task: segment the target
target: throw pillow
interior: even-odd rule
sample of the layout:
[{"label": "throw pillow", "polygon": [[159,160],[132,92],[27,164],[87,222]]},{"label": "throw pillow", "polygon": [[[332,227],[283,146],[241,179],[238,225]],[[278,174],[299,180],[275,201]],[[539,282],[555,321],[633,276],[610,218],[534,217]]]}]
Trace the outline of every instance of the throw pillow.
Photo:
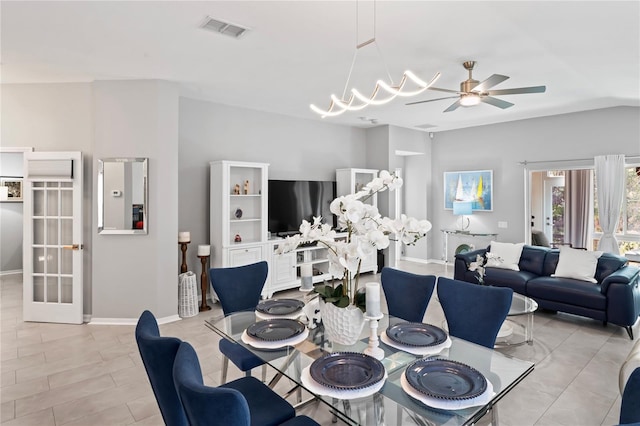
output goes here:
[{"label": "throw pillow", "polygon": [[507,269],[519,271],[519,261],[523,249],[524,243],[504,243],[493,241],[491,240],[490,249],[487,255],[487,262],[486,266],[489,267]]},{"label": "throw pillow", "polygon": [[597,280],[594,278],[597,266],[598,259],[602,255],[603,251],[589,251],[576,249],[566,246],[560,246],[559,260],[554,274],[550,275],[553,277],[560,277],[576,279],[593,283],[597,283]]}]

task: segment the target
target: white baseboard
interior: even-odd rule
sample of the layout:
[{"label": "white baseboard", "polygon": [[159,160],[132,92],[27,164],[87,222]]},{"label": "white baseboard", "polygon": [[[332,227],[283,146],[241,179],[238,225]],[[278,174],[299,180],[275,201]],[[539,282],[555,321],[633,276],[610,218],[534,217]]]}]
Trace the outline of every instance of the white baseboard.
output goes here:
[{"label": "white baseboard", "polygon": [[417,263],[425,264],[432,263],[428,260],[419,258],[405,257],[401,257],[400,260],[405,261],[407,261]]},{"label": "white baseboard", "polygon": [[0,271],[0,276],[12,275],[17,274],[22,274],[23,272],[23,270],[11,270],[7,271]]},{"label": "white baseboard", "polygon": [[[138,321],[138,318],[91,318],[88,324],[95,325],[136,325]],[[157,318],[158,324],[164,324],[173,322],[181,320],[178,314],[165,317],[161,318]]]}]

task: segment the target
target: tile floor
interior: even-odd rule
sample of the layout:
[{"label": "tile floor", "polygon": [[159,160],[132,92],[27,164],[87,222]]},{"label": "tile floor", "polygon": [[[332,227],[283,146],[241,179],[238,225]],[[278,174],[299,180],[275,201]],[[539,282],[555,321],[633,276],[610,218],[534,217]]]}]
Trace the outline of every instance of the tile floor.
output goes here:
[{"label": "tile floor", "polygon": [[[140,359],[133,332],[135,326],[71,325],[22,322],[22,275],[0,276],[1,337],[0,342],[0,421],[3,426],[24,425],[162,425],[162,420]],[[622,328],[614,326],[603,327],[600,322],[569,315],[539,312],[535,316],[534,344],[502,349],[504,353],[536,363],[535,371],[499,403],[500,424],[505,425],[612,425],[617,423],[620,404],[618,388],[618,369],[633,345]],[[161,334],[176,336],[191,343],[199,354],[206,384],[215,385],[219,383],[221,358],[217,350],[217,336],[202,324],[204,319],[222,313],[218,304],[212,310],[187,319],[161,326]],[[442,265],[403,262],[399,268],[414,272],[450,276],[453,272]],[[331,416],[322,404],[312,404],[302,411],[325,425],[331,425]],[[439,324],[444,317],[435,296],[428,307],[425,321]],[[239,372],[231,364],[229,378],[239,377]],[[295,296],[301,294],[293,290],[277,296]]]}]

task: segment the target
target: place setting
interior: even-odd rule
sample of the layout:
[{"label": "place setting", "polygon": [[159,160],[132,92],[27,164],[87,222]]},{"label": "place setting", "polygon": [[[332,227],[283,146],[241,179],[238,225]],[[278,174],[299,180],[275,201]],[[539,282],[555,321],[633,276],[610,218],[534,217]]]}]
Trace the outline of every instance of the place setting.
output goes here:
[{"label": "place setting", "polygon": [[380,340],[387,345],[415,355],[425,356],[426,355],[434,355],[451,346],[452,342],[447,332],[440,328],[430,324],[410,322],[402,322],[389,327],[381,333]]},{"label": "place setting", "polygon": [[261,301],[256,307],[255,312],[256,318],[263,320],[272,319],[296,319],[303,315],[303,310],[305,303],[301,300],[289,298],[283,298],[279,299],[270,299]]},{"label": "place setting", "polygon": [[276,319],[269,319],[256,322],[243,331],[241,338],[242,342],[258,349],[274,350],[296,345],[306,340],[309,334],[308,330],[304,324],[298,320],[285,318],[278,318]]},{"label": "place setting", "polygon": [[401,377],[401,387],[412,398],[432,408],[444,410],[458,410],[488,404],[494,396],[493,385],[477,369],[456,361],[438,358],[422,358],[409,365]]},{"label": "place setting", "polygon": [[372,395],[381,390],[387,378],[387,374],[382,362],[371,356],[363,353],[349,352],[335,352],[317,359],[309,366],[302,370],[301,379],[303,386],[316,395],[321,395],[341,399],[351,399],[364,397]]}]

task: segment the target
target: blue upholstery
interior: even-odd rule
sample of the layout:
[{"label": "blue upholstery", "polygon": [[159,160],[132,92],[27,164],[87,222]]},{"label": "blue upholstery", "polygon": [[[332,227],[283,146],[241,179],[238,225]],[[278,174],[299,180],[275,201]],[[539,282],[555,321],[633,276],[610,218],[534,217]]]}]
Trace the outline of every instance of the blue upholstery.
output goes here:
[{"label": "blue upholstery", "polygon": [[167,426],[187,426],[188,422],[173,383],[172,369],[175,357],[181,342],[180,339],[172,337],[160,337],[157,321],[152,313],[147,310],[141,314],[136,327],[135,335],[141,357],[164,421]]},{"label": "blue upholstery", "polygon": [[448,326],[450,335],[490,348],[494,347],[497,334],[509,311],[512,302],[513,290],[509,288],[487,286],[439,277],[437,287],[438,298],[443,309]]},{"label": "blue upholstery", "polygon": [[199,361],[196,352],[188,342],[182,342],[178,350],[173,368],[173,377],[176,389],[180,397],[190,425],[194,426],[218,424],[228,426],[267,426],[280,424],[294,418],[295,410],[290,404],[258,380],[252,377],[244,377],[218,387],[211,387],[204,385]]},{"label": "blue upholstery", "polygon": [[430,299],[432,295],[435,285],[436,277],[432,275],[419,275],[387,267],[383,267],[381,274],[381,283],[387,304],[389,314],[395,317],[401,318],[410,322],[422,322]]},{"label": "blue upholstery", "polygon": [[[594,277],[598,282],[594,284],[563,277],[551,277],[555,272],[559,259],[559,249],[524,245],[519,263],[520,271],[495,268],[487,268],[485,279],[486,285],[508,287],[521,294],[532,298],[537,302],[540,308],[565,312],[611,323],[625,327],[630,338],[633,339],[632,325],[636,322],[640,313],[640,269],[628,264],[628,260],[624,257],[604,252],[598,260]],[[476,273],[468,270],[469,264],[475,260],[477,255],[485,255],[487,248],[458,254],[455,259],[454,279],[473,283],[477,283]]]},{"label": "blue upholstery", "polygon": [[636,368],[630,376],[626,383],[622,397],[620,416],[619,420],[621,424],[631,424],[640,422],[640,368]]},{"label": "blue upholstery", "polygon": [[[212,287],[220,301],[224,314],[228,315],[239,311],[254,310],[259,302],[261,293],[267,278],[268,270],[268,264],[265,260],[257,263],[237,267],[223,268],[212,268],[209,275]],[[246,372],[265,363],[264,361],[242,346],[226,339],[221,339],[219,343],[219,351],[225,355],[226,360],[231,360],[241,371]],[[222,370],[222,382],[226,382],[226,363]]]}]

